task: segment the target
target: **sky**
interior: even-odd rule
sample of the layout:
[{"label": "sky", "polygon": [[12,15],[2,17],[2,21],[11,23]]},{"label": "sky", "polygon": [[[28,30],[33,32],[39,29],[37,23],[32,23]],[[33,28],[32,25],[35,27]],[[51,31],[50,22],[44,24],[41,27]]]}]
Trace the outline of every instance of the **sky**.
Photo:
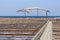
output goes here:
[{"label": "sky", "polygon": [[[39,7],[50,10],[50,13],[48,13],[48,16],[60,16],[60,0],[0,0],[0,16],[24,16],[24,13],[21,12],[19,13],[15,11],[25,8],[35,7]],[[36,10],[34,10],[29,13],[27,13],[27,16],[36,16]],[[45,12],[39,11],[39,16],[45,16]]]}]

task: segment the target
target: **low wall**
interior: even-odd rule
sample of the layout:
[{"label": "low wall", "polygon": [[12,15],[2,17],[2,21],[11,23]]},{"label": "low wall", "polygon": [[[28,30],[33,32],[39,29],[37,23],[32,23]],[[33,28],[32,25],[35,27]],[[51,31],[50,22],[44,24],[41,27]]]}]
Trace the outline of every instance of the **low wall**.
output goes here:
[{"label": "low wall", "polygon": [[41,40],[52,40],[52,22],[50,20],[49,22],[46,29],[45,30],[40,39]]}]

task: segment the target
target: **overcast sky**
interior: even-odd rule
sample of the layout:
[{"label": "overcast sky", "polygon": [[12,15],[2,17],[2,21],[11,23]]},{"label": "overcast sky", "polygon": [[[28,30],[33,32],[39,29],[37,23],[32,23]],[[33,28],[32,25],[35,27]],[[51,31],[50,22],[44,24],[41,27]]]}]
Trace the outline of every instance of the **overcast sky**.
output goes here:
[{"label": "overcast sky", "polygon": [[[0,16],[24,16],[24,14],[22,13],[18,13],[15,11],[23,8],[38,7],[44,8],[50,10],[50,13],[47,15],[52,16],[60,16],[60,0],[0,0]],[[32,12],[26,14],[29,16],[36,16],[36,11],[32,11]],[[39,16],[45,16],[45,12],[39,11]]]}]

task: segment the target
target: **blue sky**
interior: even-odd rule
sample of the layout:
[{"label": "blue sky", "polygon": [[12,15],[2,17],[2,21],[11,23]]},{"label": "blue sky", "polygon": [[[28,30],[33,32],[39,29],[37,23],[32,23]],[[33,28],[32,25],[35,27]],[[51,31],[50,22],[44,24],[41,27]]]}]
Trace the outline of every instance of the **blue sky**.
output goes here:
[{"label": "blue sky", "polygon": [[[24,14],[22,13],[18,13],[15,11],[23,8],[38,7],[39,7],[47,9],[51,11],[52,12],[47,14],[50,16],[60,16],[60,0],[0,0],[0,16],[24,16]],[[29,14],[27,13],[28,16],[36,16],[36,11],[32,11],[34,12],[30,12]],[[39,10],[39,16],[45,16],[45,12],[40,12]]]}]

